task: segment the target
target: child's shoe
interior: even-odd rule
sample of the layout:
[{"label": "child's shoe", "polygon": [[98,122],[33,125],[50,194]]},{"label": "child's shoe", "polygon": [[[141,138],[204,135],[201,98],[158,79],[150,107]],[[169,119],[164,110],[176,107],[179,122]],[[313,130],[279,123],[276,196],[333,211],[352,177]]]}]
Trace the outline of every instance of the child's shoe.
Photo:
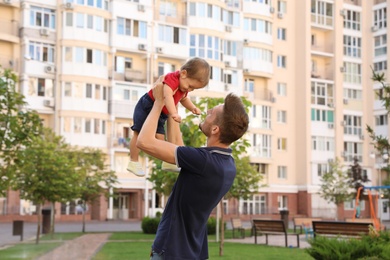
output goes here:
[{"label": "child's shoe", "polygon": [[180,172],[180,168],[179,168],[174,164],[168,163],[164,161],[163,160],[161,167],[162,170],[167,171],[176,172]]},{"label": "child's shoe", "polygon": [[128,171],[133,173],[134,174],[139,177],[144,177],[145,175],[145,174],[140,163],[138,162],[133,161],[129,161],[127,168]]}]

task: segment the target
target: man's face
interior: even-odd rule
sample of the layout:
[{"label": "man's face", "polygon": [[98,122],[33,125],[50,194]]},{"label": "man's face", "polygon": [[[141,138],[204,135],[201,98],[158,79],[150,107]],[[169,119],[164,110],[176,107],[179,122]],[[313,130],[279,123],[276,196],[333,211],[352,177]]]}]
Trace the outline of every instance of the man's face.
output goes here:
[{"label": "man's face", "polygon": [[219,115],[221,112],[222,114],[223,106],[222,104],[208,110],[207,113],[205,120],[199,124],[199,127],[202,132],[208,137],[211,135],[212,128],[215,123],[218,114]]}]

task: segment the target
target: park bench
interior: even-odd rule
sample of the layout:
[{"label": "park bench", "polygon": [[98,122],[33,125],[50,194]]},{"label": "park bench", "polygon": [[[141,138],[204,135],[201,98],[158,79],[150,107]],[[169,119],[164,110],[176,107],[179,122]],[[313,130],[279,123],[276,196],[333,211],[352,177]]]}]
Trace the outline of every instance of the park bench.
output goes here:
[{"label": "park bench", "polygon": [[346,218],[345,221],[348,222],[354,222],[365,223],[369,223],[373,224],[373,220],[370,218],[354,218],[356,219],[350,218]]},{"label": "park bench", "polygon": [[312,221],[320,221],[323,219],[321,218],[300,217],[296,217],[294,218],[293,219],[294,231],[296,234],[296,229],[298,228],[300,229],[300,233],[302,234],[303,228],[312,228]]},{"label": "park bench", "polygon": [[369,227],[372,223],[351,222],[329,221],[312,221],[314,236],[319,235],[324,235],[343,236],[341,237],[347,236],[358,237],[364,234],[369,234]]},{"label": "park bench", "polygon": [[255,244],[257,244],[257,235],[265,235],[266,241],[265,245],[268,245],[268,235],[284,235],[285,239],[285,246],[288,247],[288,235],[292,235],[296,236],[297,240],[297,245],[298,249],[300,247],[299,240],[299,235],[301,234],[293,233],[288,233],[287,231],[283,220],[271,220],[257,219],[253,219],[252,222],[252,226],[253,230],[252,232],[255,238]]},{"label": "park bench", "polygon": [[235,231],[237,231],[240,238],[245,238],[245,229],[242,225],[241,219],[239,218],[231,218],[231,221],[233,233],[233,238],[235,238]]}]

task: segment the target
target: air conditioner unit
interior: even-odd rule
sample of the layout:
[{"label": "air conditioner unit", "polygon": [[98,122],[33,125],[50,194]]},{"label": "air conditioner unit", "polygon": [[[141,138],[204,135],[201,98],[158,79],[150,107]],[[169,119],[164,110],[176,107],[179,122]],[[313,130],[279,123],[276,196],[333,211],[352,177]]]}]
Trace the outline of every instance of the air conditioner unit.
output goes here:
[{"label": "air conditioner unit", "polygon": [[347,100],[349,99],[344,98],[343,100],[343,104],[347,105],[349,101]]},{"label": "air conditioner unit", "polygon": [[54,107],[54,100],[43,100],[43,105],[46,107]]},{"label": "air conditioner unit", "polygon": [[330,108],[334,108],[334,104],[332,103],[328,103],[328,107]]},{"label": "air conditioner unit", "polygon": [[145,6],[140,4],[138,6],[138,11],[143,12],[145,12]]},{"label": "air conditioner unit", "polygon": [[333,158],[329,158],[328,161],[328,163],[333,163],[334,161],[334,159]]},{"label": "air conditioner unit", "polygon": [[343,73],[346,71],[345,68],[346,67],[340,67],[340,72]]},{"label": "air conditioner unit", "polygon": [[67,2],[65,5],[65,9],[71,10],[72,8],[73,10],[73,3],[71,2]]},{"label": "air conditioner unit", "polygon": [[157,47],[156,50],[157,53],[163,53],[163,48],[161,47]]},{"label": "air conditioner unit", "polygon": [[248,69],[243,69],[244,74],[245,73],[249,73],[251,71]]},{"label": "air conditioner unit", "polygon": [[2,1],[6,4],[11,4],[11,0],[4,0]]},{"label": "air conditioner unit", "polygon": [[274,103],[276,102],[276,98],[275,97],[271,97],[270,100],[273,104]]},{"label": "air conditioner unit", "polygon": [[333,129],[334,128],[334,124],[332,123],[328,123],[328,127],[329,129]]},{"label": "air conditioner unit", "polygon": [[230,26],[225,26],[225,31],[228,32],[232,32],[232,27]]},{"label": "air conditioner unit", "polygon": [[230,67],[231,66],[230,61],[226,61],[224,62],[225,66],[226,67]]},{"label": "air conditioner unit", "polygon": [[270,7],[269,11],[270,13],[274,13],[275,12],[275,8],[274,7]]},{"label": "air conditioner unit", "polygon": [[360,140],[364,140],[364,135],[361,135],[359,136]]},{"label": "air conditioner unit", "polygon": [[243,40],[244,44],[248,44],[249,40],[247,39],[245,39]]},{"label": "air conditioner unit", "polygon": [[346,16],[346,11],[347,10],[343,9],[341,10],[340,11],[340,15],[344,17]]},{"label": "air conditioner unit", "polygon": [[284,15],[283,13],[279,12],[277,16],[279,19],[283,19]]},{"label": "air conditioner unit", "polygon": [[144,51],[146,51],[146,45],[144,44],[138,44],[138,49]]},{"label": "air conditioner unit", "polygon": [[378,27],[379,26],[375,25],[371,27],[371,31],[374,32],[378,31]]},{"label": "air conditioner unit", "polygon": [[49,36],[49,33],[48,29],[44,28],[41,28],[40,31],[40,35],[45,36]]},{"label": "air conditioner unit", "polygon": [[229,91],[229,84],[225,84],[225,91]]},{"label": "air conditioner unit", "polygon": [[341,126],[345,126],[346,125],[346,121],[341,121]]},{"label": "air conditioner unit", "polygon": [[44,70],[45,70],[46,73],[54,73],[55,71],[55,67],[50,65],[49,66],[45,66]]}]

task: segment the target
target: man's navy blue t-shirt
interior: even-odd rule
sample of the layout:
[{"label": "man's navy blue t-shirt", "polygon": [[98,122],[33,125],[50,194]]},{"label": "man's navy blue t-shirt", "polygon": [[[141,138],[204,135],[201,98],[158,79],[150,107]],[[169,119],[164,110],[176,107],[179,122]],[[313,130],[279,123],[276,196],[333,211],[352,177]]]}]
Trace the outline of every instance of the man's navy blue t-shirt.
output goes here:
[{"label": "man's navy blue t-shirt", "polygon": [[234,161],[231,155],[231,149],[224,149],[215,147],[195,148],[182,146],[177,148],[176,153],[176,161],[181,170],[168,201],[158,228],[155,240],[152,247],[155,252],[163,252],[164,259],[171,260],[197,259],[201,260],[208,259],[207,222],[211,212],[231,187],[236,175],[236,169]]}]

